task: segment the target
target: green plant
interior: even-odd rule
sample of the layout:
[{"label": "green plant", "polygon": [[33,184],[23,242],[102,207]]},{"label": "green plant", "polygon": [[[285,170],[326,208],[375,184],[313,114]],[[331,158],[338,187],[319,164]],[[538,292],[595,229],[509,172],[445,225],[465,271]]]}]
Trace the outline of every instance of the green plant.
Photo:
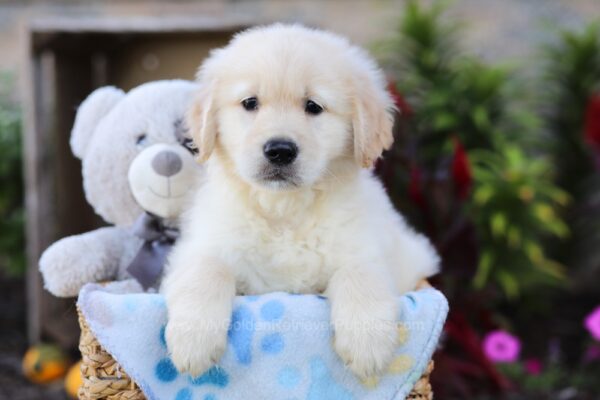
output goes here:
[{"label": "green plant", "polygon": [[25,268],[24,239],[23,182],[21,156],[21,117],[17,108],[9,98],[8,94],[12,87],[12,80],[7,76],[2,76],[0,82],[0,155],[0,214],[0,267],[13,275],[22,274]]},{"label": "green plant", "polygon": [[475,188],[469,212],[477,227],[481,246],[478,270],[474,282],[476,287],[481,289],[491,280],[497,282],[510,297],[517,297],[521,289],[545,283],[551,283],[565,278],[564,266],[548,258],[543,248],[543,239],[551,235],[564,239],[568,233],[568,228],[561,219],[556,211],[567,204],[568,198],[567,194],[553,185],[550,165],[547,159],[529,157],[516,145],[504,145],[502,151],[478,150],[471,152],[471,158],[474,174]]},{"label": "green plant", "polygon": [[593,94],[600,92],[600,24],[592,24],[580,33],[567,31],[561,33],[560,40],[555,44],[545,49],[545,55],[547,62],[544,73],[545,101],[547,127],[552,139],[551,146],[558,175],[557,180],[560,186],[577,197],[584,188],[583,181],[593,173],[594,166],[591,146],[584,141],[584,120],[587,106]]},{"label": "green plant", "polygon": [[[396,142],[377,168],[395,204],[416,228],[427,234],[434,243],[442,257],[442,274],[433,281],[449,298],[452,305],[446,328],[447,338],[445,350],[436,357],[438,376],[435,382],[437,393],[444,398],[471,398],[500,391],[508,392],[514,387],[483,354],[480,338],[484,333],[500,327],[513,332],[526,341],[532,355],[550,341],[550,321],[555,310],[551,305],[555,294],[562,295],[569,282],[565,269],[554,257],[547,239],[565,240],[571,230],[562,217],[570,201],[569,193],[556,185],[554,163],[545,150],[544,122],[536,113],[537,98],[532,96],[534,84],[524,81],[508,66],[489,65],[463,52],[458,45],[458,27],[442,18],[443,7],[436,2],[429,9],[417,1],[408,1],[397,31],[393,38],[379,46],[393,82],[391,89],[401,112],[396,125]],[[535,326],[528,325],[533,314],[543,319]]]},{"label": "green plant", "polygon": [[600,58],[600,23],[591,25],[579,32],[562,32],[559,42],[545,49],[547,63],[544,72],[544,111],[550,142],[550,151],[557,175],[557,184],[572,197],[573,201],[563,214],[572,228],[573,234],[570,240],[551,244],[555,256],[570,267],[570,272],[579,288],[597,289],[591,282],[600,277],[600,121]]},{"label": "green plant", "polygon": [[[396,98],[406,94],[404,112],[396,145],[388,155],[388,164],[383,166],[382,174],[398,207],[408,213],[410,219],[433,238],[444,257],[446,272],[463,266],[452,265],[456,256],[447,253],[458,247],[458,252],[473,252],[470,277],[478,290],[490,283],[497,285],[508,297],[515,298],[521,291],[522,287],[556,283],[564,278],[561,267],[549,258],[540,243],[548,234],[564,238],[568,232],[558,210],[566,204],[568,196],[554,185],[550,162],[539,154],[540,122],[533,112],[526,86],[505,67],[491,66],[461,52],[456,44],[458,28],[441,20],[442,7],[437,3],[427,10],[416,1],[409,1],[395,37],[379,48],[386,51],[387,62],[395,81]],[[469,226],[475,231],[477,244],[475,249],[466,249],[452,237]]]}]

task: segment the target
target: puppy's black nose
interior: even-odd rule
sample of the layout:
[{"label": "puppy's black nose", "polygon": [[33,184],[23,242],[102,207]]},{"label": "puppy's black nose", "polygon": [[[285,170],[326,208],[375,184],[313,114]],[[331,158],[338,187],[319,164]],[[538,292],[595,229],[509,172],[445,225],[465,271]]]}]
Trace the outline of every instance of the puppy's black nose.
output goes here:
[{"label": "puppy's black nose", "polygon": [[275,139],[269,141],[264,145],[263,150],[265,156],[269,161],[271,163],[280,166],[288,165],[292,163],[297,156],[298,152],[298,148],[295,143],[287,140]]}]

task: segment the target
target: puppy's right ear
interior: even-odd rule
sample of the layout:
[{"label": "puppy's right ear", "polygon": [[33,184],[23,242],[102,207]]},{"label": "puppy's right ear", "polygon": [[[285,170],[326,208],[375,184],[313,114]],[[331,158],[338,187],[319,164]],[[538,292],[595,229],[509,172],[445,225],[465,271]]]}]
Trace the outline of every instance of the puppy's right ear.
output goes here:
[{"label": "puppy's right ear", "polygon": [[125,93],[120,89],[110,86],[105,86],[97,89],[93,92],[82,102],[77,111],[73,128],[71,134],[70,143],[73,154],[80,159],[83,159],[94,132],[100,120],[106,116],[115,106],[119,102],[125,97]]},{"label": "puppy's right ear", "polygon": [[217,125],[213,101],[213,93],[214,83],[210,82],[201,84],[201,88],[197,93],[189,109],[186,117],[189,130],[199,152],[197,158],[199,162],[205,162],[210,157],[215,145],[217,134]]}]

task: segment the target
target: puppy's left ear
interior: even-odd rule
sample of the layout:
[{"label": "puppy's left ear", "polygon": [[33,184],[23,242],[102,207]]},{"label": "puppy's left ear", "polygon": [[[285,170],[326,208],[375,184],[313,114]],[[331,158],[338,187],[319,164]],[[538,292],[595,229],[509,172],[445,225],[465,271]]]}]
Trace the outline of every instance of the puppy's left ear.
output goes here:
[{"label": "puppy's left ear", "polygon": [[192,103],[186,116],[186,121],[192,137],[198,149],[198,162],[205,162],[210,157],[215,145],[217,134],[217,127],[216,118],[213,101],[213,92],[214,84],[210,83],[201,86]]},{"label": "puppy's left ear", "polygon": [[386,87],[383,75],[378,69],[373,68],[364,73],[360,79],[355,80],[354,106],[352,126],[354,137],[354,153],[356,161],[364,168],[371,168],[375,160],[380,157],[383,151],[389,149],[393,142],[394,103]]}]

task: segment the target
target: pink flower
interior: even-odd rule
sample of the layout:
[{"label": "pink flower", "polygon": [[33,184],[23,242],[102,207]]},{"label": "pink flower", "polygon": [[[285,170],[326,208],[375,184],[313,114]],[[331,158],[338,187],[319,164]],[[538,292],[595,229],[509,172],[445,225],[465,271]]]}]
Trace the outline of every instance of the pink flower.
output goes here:
[{"label": "pink flower", "polygon": [[531,375],[537,376],[541,373],[543,368],[542,364],[540,360],[536,358],[530,358],[524,361],[525,370]]},{"label": "pink flower", "polygon": [[516,361],[518,359],[521,347],[521,344],[518,338],[505,331],[497,330],[498,331],[493,331],[487,334],[483,342],[483,349],[488,358],[492,361],[498,363],[508,363]]},{"label": "pink flower", "polygon": [[595,340],[600,340],[600,306],[597,306],[585,319],[584,324],[586,328],[590,333]]}]

